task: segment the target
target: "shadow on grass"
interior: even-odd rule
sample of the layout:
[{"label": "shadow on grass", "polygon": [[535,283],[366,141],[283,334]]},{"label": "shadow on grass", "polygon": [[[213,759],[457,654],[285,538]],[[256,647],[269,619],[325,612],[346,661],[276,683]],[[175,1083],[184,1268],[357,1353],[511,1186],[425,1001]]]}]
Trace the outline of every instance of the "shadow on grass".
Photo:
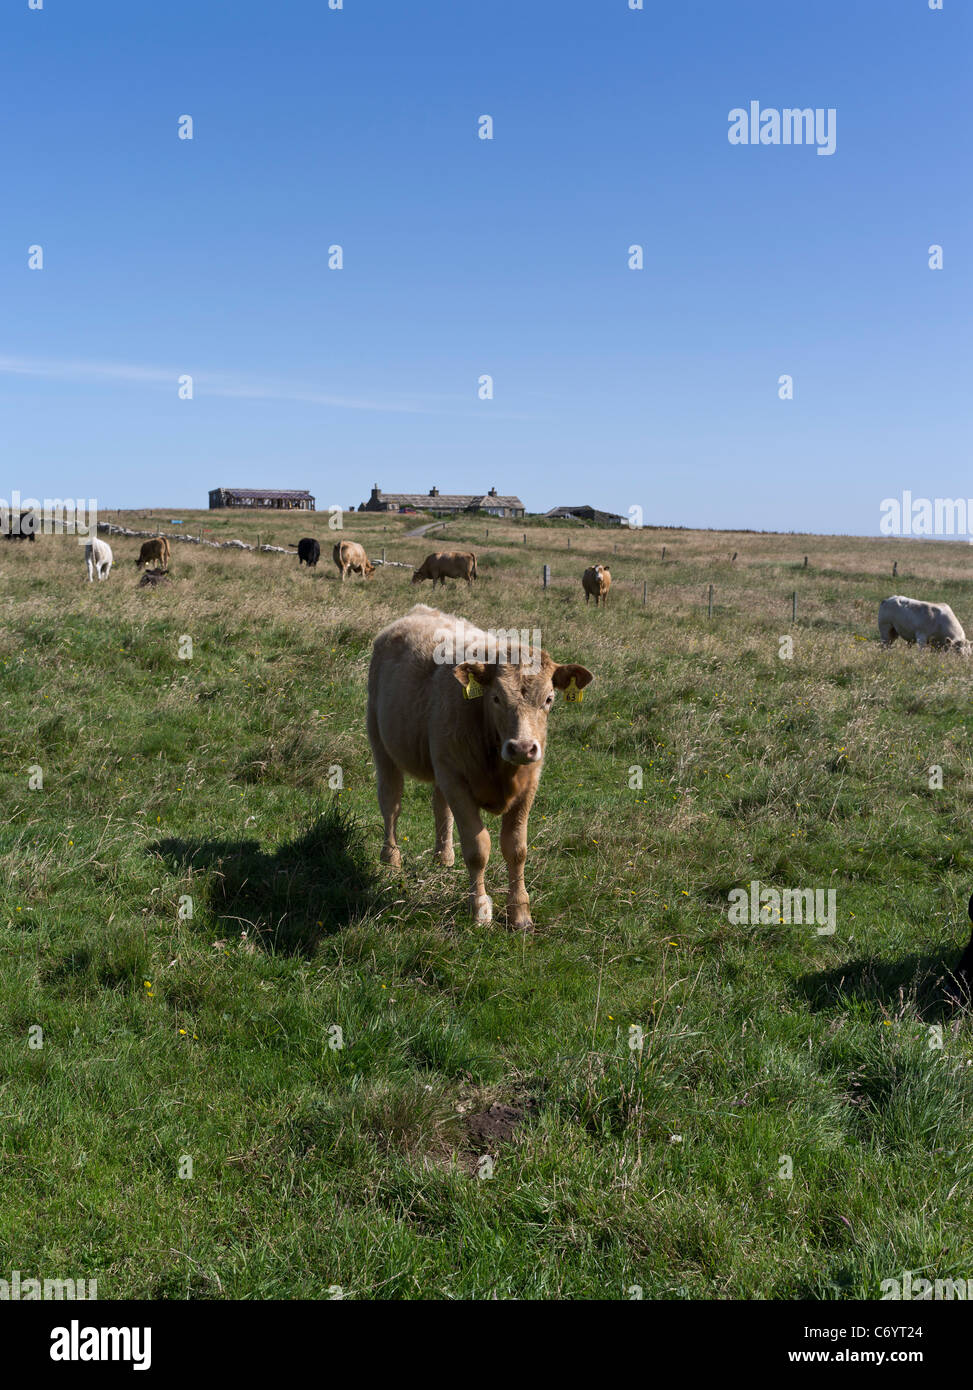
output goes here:
[{"label": "shadow on grass", "polygon": [[829,970],[806,974],[795,981],[795,990],[815,1012],[831,1008],[841,1000],[851,1003],[871,1003],[884,1006],[894,1014],[907,999],[912,1002],[920,1019],[931,1021],[948,1017],[959,1007],[969,1007],[969,995],[954,973],[959,962],[950,954],[909,954],[888,962],[873,957],[851,960]]},{"label": "shadow on grass", "polygon": [[221,924],[234,931],[245,930],[267,950],[288,954],[311,955],[317,941],[342,929],[374,903],[378,884],[358,822],[334,800],[300,837],[268,853],[255,841],[164,839],[149,847],[178,871],[207,872],[209,905]]}]

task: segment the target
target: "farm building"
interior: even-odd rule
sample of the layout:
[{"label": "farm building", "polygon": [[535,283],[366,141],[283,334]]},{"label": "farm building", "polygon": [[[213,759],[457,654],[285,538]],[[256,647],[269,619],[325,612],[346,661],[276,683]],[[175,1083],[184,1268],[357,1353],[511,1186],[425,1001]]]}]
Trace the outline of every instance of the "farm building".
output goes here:
[{"label": "farm building", "polygon": [[562,519],[586,521],[602,526],[627,524],[627,519],[620,515],[600,510],[588,505],[580,506],[561,506],[555,507],[546,512],[545,516],[552,519]]},{"label": "farm building", "polygon": [[311,511],[315,510],[315,499],[310,493],[304,490],[258,489],[236,488],[217,488],[209,492],[209,509],[236,508],[264,508]]},{"label": "farm building", "polygon": [[425,494],[384,494],[376,483],[367,502],[360,504],[358,511],[400,512],[413,510],[438,513],[485,512],[498,517],[520,518],[524,516],[524,505],[519,497],[498,494],[496,488],[491,488],[487,494],[476,495],[441,494],[436,486],[432,488]]}]

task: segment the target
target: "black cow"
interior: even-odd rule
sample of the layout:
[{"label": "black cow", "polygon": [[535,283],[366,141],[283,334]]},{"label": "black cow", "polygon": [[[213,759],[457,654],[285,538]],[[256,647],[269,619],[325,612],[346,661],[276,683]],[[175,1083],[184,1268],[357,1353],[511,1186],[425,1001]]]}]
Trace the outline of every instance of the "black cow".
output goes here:
[{"label": "black cow", "polygon": [[157,569],[144,570],[139,582],[139,587],[153,587],[171,584],[171,580],[167,570]]},{"label": "black cow", "polygon": [[310,567],[316,566],[320,557],[320,544],[315,538],[304,538],[299,541],[298,546],[299,565],[305,563]]},{"label": "black cow", "polygon": [[16,515],[9,513],[7,523],[8,528],[4,533],[6,540],[22,540],[27,539],[33,543],[36,539],[35,533],[36,519],[32,510]]}]

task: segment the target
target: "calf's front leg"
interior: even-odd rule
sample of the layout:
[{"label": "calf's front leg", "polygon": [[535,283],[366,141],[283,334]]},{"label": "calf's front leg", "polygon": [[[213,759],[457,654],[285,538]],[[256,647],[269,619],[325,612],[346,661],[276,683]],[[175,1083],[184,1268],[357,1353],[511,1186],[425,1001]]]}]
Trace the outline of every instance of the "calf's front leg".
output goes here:
[{"label": "calf's front leg", "polygon": [[469,873],[471,911],[478,922],[489,924],[492,920],[492,901],[486,893],[484,879],[485,871],[489,858],[491,843],[489,832],[483,824],[477,804],[463,784],[455,782],[442,787],[442,793],[455,818],[459,831],[463,857]]},{"label": "calf's front leg", "polygon": [[533,926],[524,877],[524,869],[526,857],[528,817],[533,798],[532,793],[513,805],[503,816],[501,822],[501,849],[508,868],[508,894],[507,905],[508,925],[517,930],[529,931]]}]

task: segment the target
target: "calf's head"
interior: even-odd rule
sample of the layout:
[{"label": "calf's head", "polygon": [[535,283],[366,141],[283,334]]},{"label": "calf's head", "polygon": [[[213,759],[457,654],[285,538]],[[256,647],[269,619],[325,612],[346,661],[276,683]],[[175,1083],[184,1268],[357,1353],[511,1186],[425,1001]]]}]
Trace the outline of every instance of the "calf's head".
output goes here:
[{"label": "calf's head", "polygon": [[515,765],[539,764],[545,752],[548,714],[553,705],[557,691],[581,690],[593,680],[592,672],[577,664],[558,664],[543,650],[539,662],[509,663],[464,662],[454,667],[453,674],[467,692],[467,697],[482,701],[484,723],[498,745],[502,760]]},{"label": "calf's head", "polygon": [[364,564],[363,572],[365,577],[371,577],[376,572],[376,568],[366,557]]}]

